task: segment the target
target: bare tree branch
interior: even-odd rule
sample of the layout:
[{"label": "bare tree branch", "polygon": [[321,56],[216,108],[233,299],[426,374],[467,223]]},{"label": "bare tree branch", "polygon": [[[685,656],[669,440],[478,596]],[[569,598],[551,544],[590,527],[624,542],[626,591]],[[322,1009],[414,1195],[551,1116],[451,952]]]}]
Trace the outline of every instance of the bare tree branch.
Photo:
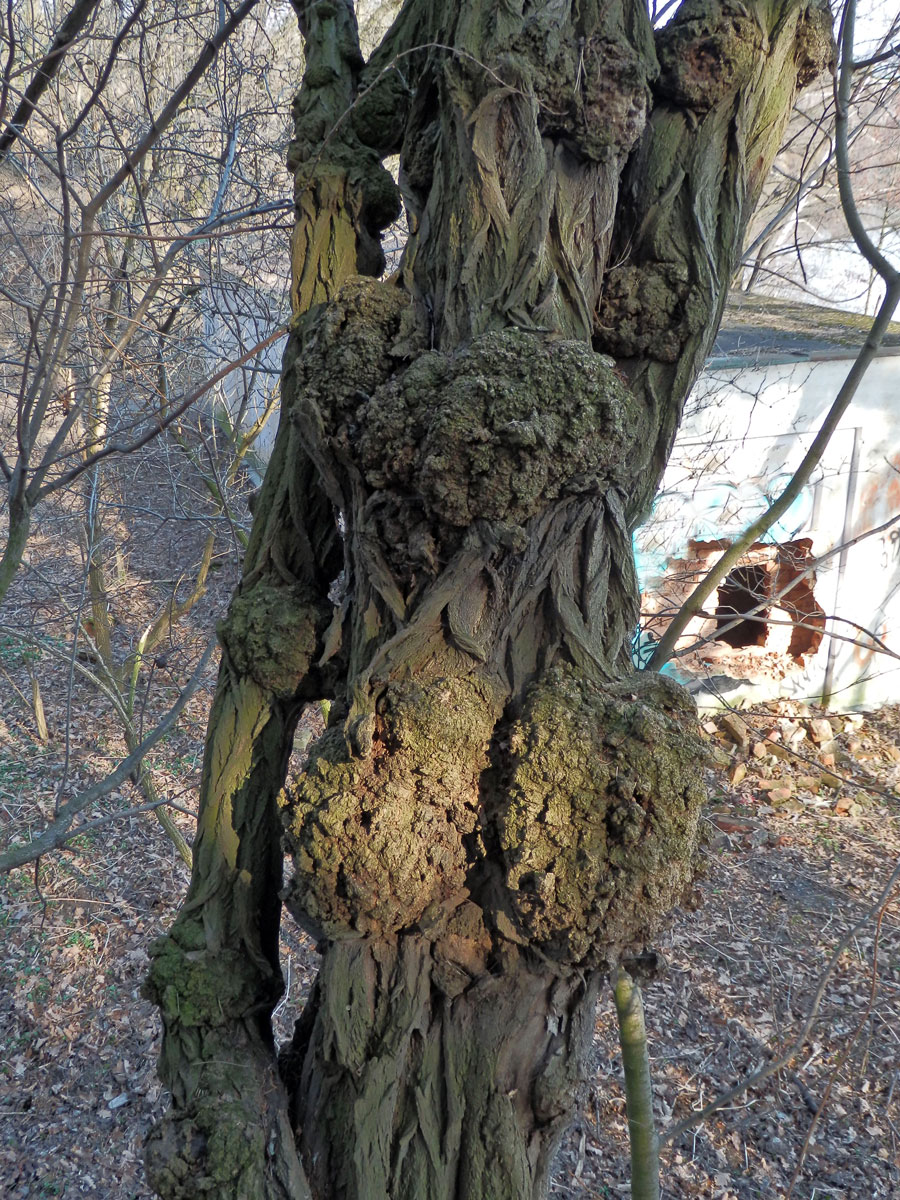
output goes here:
[{"label": "bare tree branch", "polygon": [[267,347],[285,336],[288,331],[284,328],[280,328],[253,346],[239,358],[229,363],[213,375],[202,385],[188,393],[177,406],[164,417],[156,421],[135,438],[127,442],[110,442],[100,449],[88,455],[73,468],[43,486],[35,495],[35,502],[50,493],[59,490],[99,462],[113,454],[129,454],[147,444],[180,417],[199,399],[229,374],[246,363]]},{"label": "bare tree branch", "polygon": [[49,851],[61,847],[72,835],[71,826],[74,819],[79,813],[127,780],[140,765],[145,756],[173,727],[189,699],[198,688],[217,643],[212,639],[208,644],[191,678],[175,702],[150,734],[108,775],[61,805],[53,822],[39,835],[28,843],[14,847],[0,855],[0,872],[7,872],[35,860]]},{"label": "bare tree branch", "polygon": [[58,71],[67,52],[98,6],[99,0],[77,0],[63,21],[46,56],[40,61],[37,71],[29,84],[7,128],[0,136],[0,163],[4,162],[16,140],[20,137],[38,102],[48,88]]}]

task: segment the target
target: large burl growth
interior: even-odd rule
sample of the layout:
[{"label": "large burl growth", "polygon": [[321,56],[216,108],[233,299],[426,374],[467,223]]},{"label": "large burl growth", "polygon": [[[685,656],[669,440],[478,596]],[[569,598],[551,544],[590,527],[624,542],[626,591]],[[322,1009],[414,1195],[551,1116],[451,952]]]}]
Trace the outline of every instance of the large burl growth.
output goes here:
[{"label": "large burl growth", "polygon": [[[295,871],[284,895],[290,912],[327,947],[317,993],[282,1061],[314,1191],[323,1195],[441,1195],[477,1145],[479,1161],[461,1194],[521,1196],[543,1187],[554,1137],[570,1108],[599,971],[645,940],[690,887],[701,789],[692,703],[676,684],[630,672],[629,647],[638,611],[626,513],[653,455],[646,412],[609,360],[581,342],[513,328],[484,332],[449,350],[427,349],[407,361],[409,298],[399,284],[351,280],[328,306],[304,319],[286,363],[283,421],[296,431],[344,525],[344,561],[323,660],[341,677],[328,727],[282,806]],[[467,1064],[461,1073],[441,1061],[451,1049]],[[422,1055],[439,1077],[424,1087]],[[351,1153],[335,1129],[353,1130]],[[404,996],[407,1015],[385,1008]],[[508,1159],[502,1168],[491,1160],[500,1145]]]},{"label": "large burl growth", "polygon": [[406,300],[398,286],[359,281],[347,284],[332,304],[308,321],[286,368],[286,419],[297,427],[346,524],[343,587],[330,654],[340,659],[346,685],[284,813],[296,870],[286,897],[297,918],[320,937],[379,936],[426,928],[472,897],[479,908],[485,963],[503,940],[537,947],[570,968],[598,967],[649,933],[654,921],[680,898],[688,881],[700,796],[690,703],[667,681],[634,677],[621,689],[637,604],[624,513],[635,466],[649,457],[646,421],[612,363],[581,343],[514,330],[483,334],[448,353],[430,349],[408,365],[385,354],[400,335]]},{"label": "large burl growth", "polygon": [[[518,1200],[544,1195],[554,1147],[573,1109],[603,973],[647,940],[692,887],[702,789],[693,703],[675,683],[631,669],[630,644],[638,613],[630,535],[654,496],[687,393],[714,335],[746,225],[797,89],[828,64],[831,46],[825,5],[798,0],[687,0],[664,31],[653,33],[643,3],[408,2],[368,64],[360,53],[351,3],[296,3],[309,50],[291,154],[297,205],[293,279],[296,313],[284,362],[281,426],[258,506],[242,582],[221,630],[223,665],[209,732],[192,890],[172,933],[155,947],[150,986],[165,1019],[162,1073],[173,1094],[172,1111],[148,1142],[150,1178],[164,1197]],[[281,901],[318,942],[322,969],[290,1044],[276,1057],[269,1018],[282,986],[276,943]],[[304,702],[330,699],[329,727],[311,747],[303,776],[283,786],[294,726]],[[381,282],[380,232],[398,210],[401,192],[411,228],[399,271]],[[400,154],[400,193],[381,162]],[[282,836],[293,864],[282,884]]]}]

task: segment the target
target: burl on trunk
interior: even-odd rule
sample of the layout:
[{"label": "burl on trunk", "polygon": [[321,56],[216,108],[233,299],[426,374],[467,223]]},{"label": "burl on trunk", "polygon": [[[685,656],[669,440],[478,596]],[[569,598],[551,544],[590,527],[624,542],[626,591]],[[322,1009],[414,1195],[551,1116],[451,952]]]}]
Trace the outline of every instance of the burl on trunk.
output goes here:
[{"label": "burl on trunk", "polygon": [[[647,938],[691,886],[702,791],[692,702],[673,682],[631,670],[630,643],[638,612],[630,533],[652,500],[688,390],[715,332],[743,233],[796,92],[831,60],[830,18],[823,4],[783,0],[684,3],[670,26],[654,33],[642,3],[408,2],[368,64],[360,52],[350,3],[298,3],[308,62],[295,110],[295,317],[285,358],[279,441],[260,497],[242,582],[221,630],[222,670],[209,730],[192,889],[172,932],[154,947],[150,989],[164,1013],[162,1072],[174,1104],[147,1146],[151,1180],[163,1197],[520,1200],[545,1194],[553,1149],[573,1110],[602,974]],[[269,1016],[282,988],[277,946],[281,899],[324,954],[313,994],[277,1064]],[[293,728],[304,701],[331,699],[329,727],[311,748],[303,778],[283,788]],[[380,232],[399,210],[398,192],[381,161],[396,153],[410,232],[399,271],[381,283]],[[282,834],[294,867],[282,891]]]}]

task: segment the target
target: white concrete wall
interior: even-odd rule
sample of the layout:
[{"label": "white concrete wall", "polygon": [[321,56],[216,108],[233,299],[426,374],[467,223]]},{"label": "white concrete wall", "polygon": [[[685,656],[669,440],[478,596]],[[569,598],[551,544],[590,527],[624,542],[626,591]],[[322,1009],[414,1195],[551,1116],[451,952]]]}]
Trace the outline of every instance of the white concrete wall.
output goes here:
[{"label": "white concrete wall", "polygon": [[[747,369],[717,367],[705,373],[694,391],[651,519],[635,536],[642,581],[651,589],[670,559],[680,557],[691,537],[700,540],[735,536],[768,505],[800,463],[851,365],[850,360],[824,360]],[[874,362],[806,489],[767,540],[783,541],[798,537],[812,537],[814,556],[821,556],[900,514],[900,356],[885,355]],[[786,681],[786,691],[815,700],[829,682],[833,707],[867,706],[900,699],[900,661],[850,643],[868,640],[858,627],[871,630],[900,654],[900,523],[892,529],[833,555],[819,569],[815,595],[829,617],[828,630],[850,641],[826,638],[820,650]]]}]

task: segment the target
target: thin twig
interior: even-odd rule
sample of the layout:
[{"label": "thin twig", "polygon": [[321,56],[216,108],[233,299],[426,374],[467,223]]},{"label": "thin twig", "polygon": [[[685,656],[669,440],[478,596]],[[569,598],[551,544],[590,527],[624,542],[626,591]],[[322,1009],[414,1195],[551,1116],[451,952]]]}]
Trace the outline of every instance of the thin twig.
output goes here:
[{"label": "thin twig", "polygon": [[862,1015],[849,1041],[842,1051],[830,1075],[821,1101],[812,1118],[803,1143],[798,1162],[793,1173],[784,1200],[790,1200],[806,1159],[813,1134],[826,1107],[835,1083],[861,1033],[871,1014],[877,992],[878,976],[878,952],[882,923],[887,903],[880,910],[876,927],[873,946],[873,964],[868,999]]},{"label": "thin twig", "polygon": [[29,842],[12,848],[0,855],[0,872],[5,872],[33,861],[49,851],[60,847],[72,836],[71,825],[76,815],[126,781],[139,766],[146,755],[173,727],[188,701],[200,685],[204,672],[217,644],[213,638],[208,644],[191,678],[177,699],[155,728],[111,773],[61,805],[55,818],[43,832]]}]

